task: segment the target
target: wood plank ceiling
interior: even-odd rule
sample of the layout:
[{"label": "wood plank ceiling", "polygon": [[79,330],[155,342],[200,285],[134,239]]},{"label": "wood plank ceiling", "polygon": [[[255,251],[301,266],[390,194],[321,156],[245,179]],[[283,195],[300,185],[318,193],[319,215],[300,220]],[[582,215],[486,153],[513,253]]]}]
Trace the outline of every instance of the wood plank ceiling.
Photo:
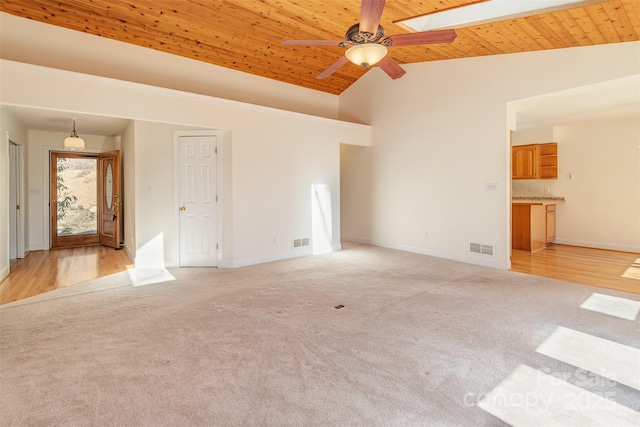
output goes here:
[{"label": "wood plank ceiling", "polygon": [[[345,49],[335,46],[283,46],[280,41],[288,39],[317,39],[342,40],[347,29],[359,20],[361,0],[54,0],[0,0],[0,10],[10,14],[194,59],[292,84],[339,95],[368,70],[349,63],[325,80],[317,80],[316,76],[343,55]],[[458,29],[458,37],[453,43],[410,47],[392,47],[389,54],[400,64],[489,55],[632,41],[640,40],[640,0],[609,0],[583,7]],[[403,19],[474,2],[478,0],[387,0],[381,22],[388,35],[409,33],[393,22]]]}]

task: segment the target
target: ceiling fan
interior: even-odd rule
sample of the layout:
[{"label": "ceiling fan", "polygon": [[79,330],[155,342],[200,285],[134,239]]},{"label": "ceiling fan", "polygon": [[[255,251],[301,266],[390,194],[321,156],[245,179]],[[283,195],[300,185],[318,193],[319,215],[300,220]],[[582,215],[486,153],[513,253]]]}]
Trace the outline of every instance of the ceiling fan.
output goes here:
[{"label": "ceiling fan", "polygon": [[377,64],[383,71],[393,79],[401,78],[406,72],[402,67],[387,54],[387,48],[393,46],[409,46],[439,43],[451,43],[458,36],[453,29],[428,31],[415,33],[386,36],[384,29],[379,24],[386,0],[362,0],[360,16],[360,22],[350,27],[347,31],[343,41],[324,40],[285,40],[281,44],[290,45],[318,45],[348,47],[345,54],[316,77],[318,79],[323,79],[328,77],[349,61],[364,67],[372,66]]}]

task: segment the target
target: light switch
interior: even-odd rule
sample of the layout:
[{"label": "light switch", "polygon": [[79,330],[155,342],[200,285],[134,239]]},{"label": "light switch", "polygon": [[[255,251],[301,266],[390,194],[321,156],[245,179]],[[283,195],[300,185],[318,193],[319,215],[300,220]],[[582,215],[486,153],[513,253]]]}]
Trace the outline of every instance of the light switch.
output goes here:
[{"label": "light switch", "polygon": [[486,183],[486,191],[489,192],[493,192],[497,191],[498,184],[496,183]]}]

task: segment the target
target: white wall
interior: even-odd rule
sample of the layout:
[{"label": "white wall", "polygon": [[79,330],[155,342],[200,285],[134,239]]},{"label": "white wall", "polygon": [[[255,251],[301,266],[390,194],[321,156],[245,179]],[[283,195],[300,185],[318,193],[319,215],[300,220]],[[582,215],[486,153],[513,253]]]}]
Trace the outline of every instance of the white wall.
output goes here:
[{"label": "white wall", "polygon": [[371,232],[371,218],[375,213],[371,212],[372,206],[371,182],[372,178],[371,163],[371,147],[361,147],[342,144],[340,154],[341,204],[341,232],[343,240],[349,240],[354,241],[363,240],[363,236],[369,236]]},{"label": "white wall", "polygon": [[178,265],[177,255],[178,239],[174,232],[174,186],[173,133],[177,130],[194,130],[198,128],[162,123],[139,121],[135,121],[134,130],[134,136],[135,154],[133,160],[133,165],[129,165],[125,174],[125,182],[130,178],[133,171],[133,194],[134,204],[134,233],[129,235],[128,245],[134,240],[133,251],[136,256],[136,261],[141,261],[138,256],[137,250],[155,239],[160,235],[163,237],[164,263],[168,265]]},{"label": "white wall", "polygon": [[125,249],[131,259],[134,260],[136,253],[136,223],[135,216],[136,208],[135,163],[136,159],[135,152],[135,122],[131,121],[121,135],[121,163],[122,185],[122,194],[123,206],[122,213],[124,220],[124,230],[123,237],[125,245]]},{"label": "white wall", "polygon": [[[291,240],[311,235],[311,184],[326,184],[330,188],[331,200],[333,248],[340,248],[340,221],[339,150],[340,144],[370,145],[371,128],[367,126],[181,92],[7,61],[1,61],[0,65],[2,84],[1,103],[131,119],[137,120],[134,126],[136,249],[146,242],[138,240],[171,229],[165,204],[153,204],[147,211],[144,195],[148,183],[165,182],[172,169],[168,139],[153,137],[154,130],[144,137],[139,122],[177,123],[176,127],[189,126],[222,130],[230,145],[231,173],[232,186],[231,195],[231,215],[232,233],[230,246],[233,253],[228,265],[238,266],[302,255],[308,252],[291,249]],[[147,224],[140,218],[148,213],[159,218],[152,231],[144,228]],[[126,156],[131,148],[126,136],[122,141]],[[175,247],[175,239],[165,242],[165,247]]]},{"label": "white wall", "polygon": [[[632,42],[579,48],[563,49],[403,65],[408,72],[403,78],[393,81],[375,67],[340,96],[340,118],[373,124],[373,137],[371,151],[371,210],[363,206],[356,215],[371,220],[371,232],[365,235],[358,235],[362,230],[344,230],[346,234],[375,244],[503,268],[509,268],[510,237],[509,180],[510,160],[507,104],[511,101],[640,73],[640,43]],[[469,241],[495,245],[495,257],[469,254]],[[353,183],[344,186],[355,193],[368,190]],[[497,183],[497,192],[485,191],[488,183]]]},{"label": "white wall", "polygon": [[[30,130],[28,133],[29,147],[27,161],[29,168],[27,183],[29,189],[28,200],[28,250],[46,250],[50,248],[49,193],[49,151],[64,151],[62,147],[64,139],[69,135],[67,133]],[[80,134],[85,141],[86,153],[95,153],[117,149],[117,137],[110,137]]]},{"label": "white wall", "polygon": [[142,47],[18,17],[0,12],[0,57],[9,60],[145,84],[212,96],[330,118],[337,118],[337,96],[221,67]]},{"label": "white wall", "polygon": [[546,143],[553,142],[553,130],[552,126],[543,126],[522,130],[517,130],[513,132],[512,137],[512,145],[514,146],[531,144],[538,143]]},{"label": "white wall", "polygon": [[27,142],[28,136],[28,132],[25,126],[20,123],[10,112],[0,106],[0,282],[9,274],[9,265],[10,261],[9,252],[9,197],[9,138],[14,139],[23,143],[26,151],[28,150]]},{"label": "white wall", "polygon": [[623,119],[575,125],[554,126],[554,138],[559,142],[559,178],[555,186],[556,193],[566,198],[566,203],[558,207],[557,218],[557,237],[556,242],[583,246],[629,251],[640,252],[640,115]]}]

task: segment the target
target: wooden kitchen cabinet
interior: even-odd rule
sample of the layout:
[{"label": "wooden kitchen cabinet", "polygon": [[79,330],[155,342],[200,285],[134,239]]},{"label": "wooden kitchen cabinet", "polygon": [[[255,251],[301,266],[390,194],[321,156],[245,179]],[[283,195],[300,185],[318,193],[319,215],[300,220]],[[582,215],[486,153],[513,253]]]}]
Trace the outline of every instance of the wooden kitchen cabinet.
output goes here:
[{"label": "wooden kitchen cabinet", "polygon": [[530,252],[534,252],[546,247],[546,216],[545,207],[540,204],[512,204],[512,249],[522,250]]},{"label": "wooden kitchen cabinet", "polygon": [[555,241],[556,235],[556,209],[557,203],[564,203],[564,200],[552,201],[537,199],[529,199],[527,200],[514,200],[512,204],[512,249],[517,250],[522,250],[530,252],[535,252],[544,248]]},{"label": "wooden kitchen cabinet", "polygon": [[539,144],[539,158],[538,175],[539,179],[558,179],[558,151],[557,143],[551,143],[547,144]]},{"label": "wooden kitchen cabinet", "polygon": [[539,144],[531,144],[529,145],[516,146],[512,147],[512,179],[537,179],[539,155],[538,153],[539,149]]},{"label": "wooden kitchen cabinet", "polygon": [[512,179],[516,180],[527,179],[557,179],[558,175],[558,166],[557,143],[550,143],[546,144],[531,144],[512,147]]},{"label": "wooden kitchen cabinet", "polygon": [[556,205],[547,205],[546,208],[546,244],[549,244],[555,241],[556,235]]}]

